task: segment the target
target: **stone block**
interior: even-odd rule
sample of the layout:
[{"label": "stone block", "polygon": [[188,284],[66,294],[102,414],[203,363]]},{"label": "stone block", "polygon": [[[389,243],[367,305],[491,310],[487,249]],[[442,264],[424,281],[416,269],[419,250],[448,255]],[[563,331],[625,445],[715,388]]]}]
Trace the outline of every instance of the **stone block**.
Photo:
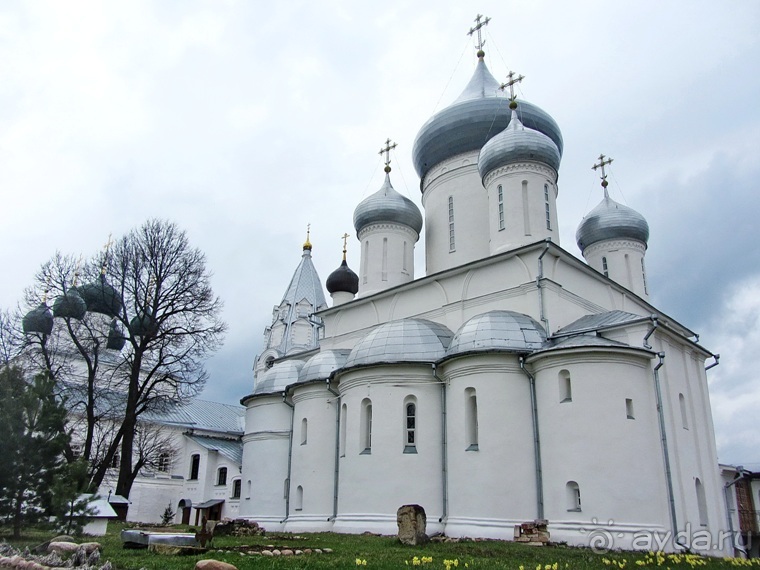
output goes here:
[{"label": "stone block", "polygon": [[237,567],[231,564],[225,562],[219,561],[212,559],[205,559],[197,562],[195,566],[195,570],[237,570]]},{"label": "stone block", "polygon": [[399,540],[402,544],[415,546],[426,543],[429,539],[426,533],[426,515],[424,509],[418,505],[404,505],[398,509],[397,514],[398,536]]}]

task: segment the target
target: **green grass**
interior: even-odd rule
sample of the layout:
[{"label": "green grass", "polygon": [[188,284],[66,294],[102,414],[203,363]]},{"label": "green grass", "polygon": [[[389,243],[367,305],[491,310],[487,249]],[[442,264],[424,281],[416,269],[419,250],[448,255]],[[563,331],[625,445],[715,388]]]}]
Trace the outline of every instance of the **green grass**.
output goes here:
[{"label": "green grass", "polygon": [[[433,543],[420,547],[405,547],[394,538],[364,535],[341,535],[330,533],[302,534],[297,536],[278,533],[261,537],[217,537],[214,542],[214,548],[204,555],[182,556],[164,556],[151,553],[146,550],[124,550],[118,536],[124,524],[110,523],[108,536],[95,539],[103,545],[103,560],[110,560],[117,570],[192,570],[197,560],[204,558],[213,558],[233,564],[240,570],[263,568],[281,569],[314,569],[357,568],[357,558],[361,563],[361,568],[392,569],[416,567],[427,569],[447,569],[445,561],[457,561],[456,565],[450,562],[447,567],[483,570],[509,568],[515,570],[573,570],[577,569],[634,570],[659,567],[665,570],[690,570],[697,567],[713,570],[733,568],[748,565],[760,570],[760,559],[754,562],[681,556],[677,557],[659,557],[641,553],[617,552],[599,555],[585,549],[560,546],[532,547],[510,542],[494,541],[464,541],[456,543]],[[334,553],[281,557],[266,557],[259,555],[241,555],[239,550],[243,545],[256,549],[267,545],[301,550],[308,548],[333,549]],[[21,541],[12,541],[0,533],[0,539],[18,546],[37,545],[53,536],[50,532],[33,530],[27,532]],[[180,532],[187,529],[177,527]]]}]

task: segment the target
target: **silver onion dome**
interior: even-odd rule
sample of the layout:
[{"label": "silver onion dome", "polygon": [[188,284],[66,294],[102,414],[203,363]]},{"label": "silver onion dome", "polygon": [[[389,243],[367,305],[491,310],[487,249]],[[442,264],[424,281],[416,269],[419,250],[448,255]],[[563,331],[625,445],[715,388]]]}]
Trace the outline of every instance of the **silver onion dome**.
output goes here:
[{"label": "silver onion dome", "polygon": [[326,288],[329,293],[344,292],[348,292],[356,295],[359,287],[359,280],[358,275],[349,268],[345,259],[344,259],[339,267],[329,275],[326,281]]},{"label": "silver onion dome", "polygon": [[422,216],[419,209],[412,201],[395,191],[390,182],[389,174],[386,172],[385,182],[379,191],[364,199],[355,209],[353,220],[357,235],[367,226],[374,223],[391,223],[404,225],[411,228],[419,235],[423,224]]},{"label": "silver onion dome", "polygon": [[521,313],[505,310],[494,310],[476,316],[465,322],[457,331],[446,353],[447,357],[471,352],[499,351],[530,352],[541,349],[546,341],[547,337],[545,330],[539,323],[529,316]]},{"label": "silver onion dome", "polygon": [[538,131],[524,126],[518,117],[518,112],[513,109],[510,122],[507,128],[489,140],[481,149],[478,161],[478,165],[480,176],[484,180],[487,174],[500,167],[520,161],[531,161],[543,163],[558,171],[561,159],[560,151],[552,139]]},{"label": "silver onion dome", "polygon": [[423,319],[408,318],[386,323],[373,330],[355,345],[348,357],[345,367],[387,363],[410,362],[433,362],[443,357],[453,335],[450,330],[441,324]]},{"label": "silver onion dome", "polygon": [[271,394],[285,391],[288,386],[297,383],[299,378],[299,374],[304,364],[301,360],[288,360],[276,364],[271,368],[262,374],[257,381],[252,395]]},{"label": "silver onion dome", "polygon": [[334,371],[344,366],[350,350],[346,349],[333,349],[329,350],[324,350],[310,358],[300,371],[298,383],[302,383],[320,380],[327,380]]},{"label": "silver onion dome", "polygon": [[[423,125],[416,138],[413,148],[413,159],[417,173],[422,181],[429,170],[437,164],[456,155],[481,149],[487,141],[505,129],[510,121],[511,114],[508,105],[508,97],[499,89],[500,85],[489,71],[481,57],[470,81],[460,96],[449,106],[436,114]],[[563,139],[558,125],[550,115],[532,103],[521,101],[520,106],[520,119],[525,126],[545,134],[555,143],[561,156],[563,149]]]},{"label": "silver onion dome", "polygon": [[583,218],[576,232],[576,241],[581,252],[591,245],[605,240],[616,239],[628,239],[642,242],[646,248],[649,236],[649,227],[645,218],[639,213],[631,208],[616,202],[606,194],[602,201],[590,212]]}]

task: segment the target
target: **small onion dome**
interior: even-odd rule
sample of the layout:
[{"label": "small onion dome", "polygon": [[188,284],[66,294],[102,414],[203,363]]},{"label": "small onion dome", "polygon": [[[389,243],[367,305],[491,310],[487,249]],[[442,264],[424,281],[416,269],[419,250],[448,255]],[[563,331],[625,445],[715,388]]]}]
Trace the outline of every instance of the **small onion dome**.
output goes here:
[{"label": "small onion dome", "polygon": [[58,296],[53,303],[53,313],[54,317],[73,318],[80,321],[84,316],[87,310],[86,303],[77,289],[72,288],[62,295]]},{"label": "small onion dome", "polygon": [[47,335],[51,334],[53,327],[53,314],[47,305],[43,303],[36,308],[28,312],[23,318],[22,325],[24,333],[37,333]]},{"label": "small onion dome", "polygon": [[152,334],[156,331],[156,324],[154,316],[150,310],[142,311],[138,311],[136,316],[132,318],[129,324],[129,331],[135,336],[140,337]]},{"label": "small onion dome", "polygon": [[111,322],[108,335],[106,349],[121,351],[125,345],[126,341],[122,327],[115,318]]},{"label": "small onion dome", "polygon": [[402,362],[433,362],[443,357],[451,341],[453,334],[449,329],[438,323],[422,319],[407,318],[383,324],[372,331],[356,344],[349,355],[345,367],[365,365]]},{"label": "small onion dome", "polygon": [[646,247],[649,236],[649,227],[647,222],[641,214],[631,208],[616,202],[606,194],[602,201],[588,214],[584,217],[576,232],[576,239],[578,246],[582,252],[588,247],[601,241],[613,239],[626,239],[641,242]]},{"label": "small onion dome", "polygon": [[357,294],[359,285],[359,280],[358,275],[349,268],[345,259],[344,259],[339,267],[329,275],[326,281],[326,287],[329,293],[342,292],[348,292],[353,294]]},{"label": "small onion dome", "polygon": [[[490,73],[481,57],[472,78],[462,94],[449,106],[436,114],[423,125],[416,138],[413,148],[413,160],[417,173],[422,181],[431,168],[447,159],[463,153],[481,149],[485,142],[505,129],[510,121],[510,111],[506,94],[500,90],[500,85]],[[550,115],[538,107],[528,102],[520,101],[522,123],[527,127],[539,131],[553,140],[561,154],[563,150],[563,139],[558,125]]]},{"label": "small onion dome", "polygon": [[118,315],[121,309],[122,304],[122,300],[118,292],[106,281],[104,276],[101,276],[100,281],[87,284],[77,288],[77,290],[84,300],[89,311],[104,314],[111,317]]},{"label": "small onion dome", "polygon": [[329,350],[324,350],[313,356],[308,360],[301,370],[299,376],[299,383],[302,383],[319,380],[327,380],[334,371],[344,366],[350,351],[347,349],[333,349]]},{"label": "small onion dome", "polygon": [[471,352],[499,351],[530,352],[541,349],[546,341],[547,336],[545,330],[539,323],[529,316],[524,314],[506,310],[495,310],[475,316],[464,323],[456,333],[447,351],[447,356]]},{"label": "small onion dome", "polygon": [[478,161],[478,165],[480,176],[484,180],[487,174],[500,167],[520,161],[531,161],[546,164],[558,172],[561,158],[560,151],[553,140],[541,132],[524,126],[517,116],[517,111],[513,110],[510,122],[507,128],[489,140],[481,149]]},{"label": "small onion dome", "polygon": [[257,380],[253,393],[254,395],[271,394],[285,391],[288,386],[297,383],[299,379],[299,374],[304,364],[301,360],[288,360],[276,364],[271,368],[262,374]]},{"label": "small onion dome", "polygon": [[374,223],[391,223],[404,225],[411,228],[419,235],[422,228],[422,216],[419,209],[412,201],[395,191],[390,182],[389,174],[386,172],[385,182],[379,191],[364,199],[355,209],[353,220],[357,235],[367,226]]}]

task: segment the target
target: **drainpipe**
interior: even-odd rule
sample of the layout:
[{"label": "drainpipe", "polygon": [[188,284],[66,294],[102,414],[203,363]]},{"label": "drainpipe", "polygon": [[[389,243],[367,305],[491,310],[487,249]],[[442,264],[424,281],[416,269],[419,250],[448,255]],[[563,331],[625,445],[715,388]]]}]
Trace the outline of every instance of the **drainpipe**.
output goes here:
[{"label": "drainpipe", "polygon": [[707,371],[716,366],[719,364],[720,354],[713,354],[714,362],[711,364],[705,367],[705,371]]},{"label": "drainpipe", "polygon": [[334,482],[333,497],[333,512],[332,516],[328,518],[328,521],[334,521],[337,516],[338,507],[339,485],[339,468],[340,446],[340,425],[341,403],[341,397],[339,393],[332,389],[330,385],[330,379],[328,378],[326,382],[327,390],[332,394],[337,397],[336,404],[335,440]]},{"label": "drainpipe", "polygon": [[287,487],[285,496],[286,508],[285,518],[280,521],[281,524],[285,522],[289,517],[290,497],[291,476],[292,460],[293,437],[294,423],[294,404],[287,401],[287,393],[283,393],[283,402],[291,408],[291,421],[289,439],[288,461],[287,476]]},{"label": "drainpipe", "polygon": [[534,446],[535,476],[536,484],[537,518],[544,519],[543,477],[542,470],[540,444],[540,438],[537,409],[537,403],[535,383],[535,377],[529,372],[525,366],[525,357],[520,355],[519,360],[520,367],[529,379],[530,393],[532,413],[532,423]]},{"label": "drainpipe", "polygon": [[[674,544],[687,549],[687,546],[679,541],[677,520],[671,470],[667,440],[661,389],[659,375],[659,370],[664,364],[665,352],[658,352],[659,363],[654,367],[653,374],[660,433],[661,437],[661,444],[664,460],[667,488],[671,523],[673,528]],[[653,332],[657,326],[656,320],[653,316],[653,327],[647,337]]]},{"label": "drainpipe", "polygon": [[647,333],[643,340],[643,346],[648,349],[652,350],[652,346],[648,342],[648,340],[658,327],[659,325],[658,317],[655,315],[651,315],[652,324],[652,328]]},{"label": "drainpipe", "polygon": [[447,402],[446,385],[442,379],[438,376],[435,363],[432,363],[432,369],[433,377],[438,381],[441,386],[442,426],[442,465],[441,469],[442,473],[442,514],[438,521],[445,524],[448,514],[448,473],[447,466],[448,462],[447,449]]},{"label": "drainpipe", "polygon": [[738,541],[736,539],[731,512],[730,504],[731,502],[729,489],[741,480],[743,479],[744,471],[743,466],[737,466],[737,476],[731,481],[724,484],[724,499],[726,507],[726,512],[729,528],[729,532],[731,537],[734,550],[733,556],[736,556],[736,551],[743,553],[745,557],[748,557],[746,550],[741,548]]},{"label": "drainpipe", "polygon": [[548,252],[551,241],[551,238],[546,238],[544,249],[538,258],[538,273],[536,279],[536,285],[538,290],[539,310],[540,319],[544,326],[548,335],[549,332],[549,322],[545,315],[543,292],[543,288],[541,282],[544,277],[543,270],[543,257]]}]

